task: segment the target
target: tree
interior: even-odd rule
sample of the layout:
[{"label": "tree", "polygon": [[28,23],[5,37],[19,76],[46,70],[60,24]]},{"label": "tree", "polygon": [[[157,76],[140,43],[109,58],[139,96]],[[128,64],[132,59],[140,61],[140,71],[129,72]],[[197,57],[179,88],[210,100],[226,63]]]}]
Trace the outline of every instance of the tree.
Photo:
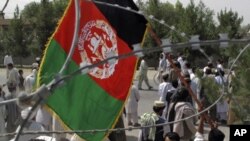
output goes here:
[{"label": "tree", "polygon": [[231,119],[229,124],[238,123],[243,123],[246,121],[250,122],[250,111],[249,100],[250,96],[249,92],[250,90],[249,83],[250,79],[249,75],[250,71],[250,65],[249,61],[250,53],[250,49],[247,49],[242,55],[234,67],[234,71],[236,75],[236,77],[232,77],[232,82],[230,83],[231,89],[228,96],[230,100],[230,113],[234,113],[235,114],[230,114],[230,118],[233,118]]},{"label": "tree", "polygon": [[245,38],[249,37],[250,33],[250,24],[244,26],[242,26],[239,32],[239,36]]},{"label": "tree", "polygon": [[50,0],[42,0],[39,9],[38,17],[37,22],[36,33],[38,42],[40,46],[39,46],[42,50],[44,49],[46,44],[48,41],[48,39],[52,34],[55,29],[57,21],[56,20],[53,16],[54,13],[52,4],[48,1]]},{"label": "tree", "polygon": [[[136,2],[138,3],[140,9],[145,12],[146,15],[153,15],[155,18],[164,20],[166,24],[171,25],[173,25],[174,24],[176,20],[175,19],[176,12],[175,11],[174,5],[168,2],[161,2],[158,0],[150,0],[144,1],[140,0]],[[151,19],[147,19],[149,20],[149,23],[152,29],[157,35],[160,39],[163,38],[169,38],[171,35],[171,30],[165,26]],[[161,51],[158,52],[150,53],[145,54],[148,56],[146,57],[151,59],[150,60],[149,65],[156,68],[158,67],[158,62],[156,64],[156,60],[158,61],[159,55]],[[153,38],[151,37],[150,33],[148,33],[145,40],[144,46],[145,48],[152,47],[156,47],[157,45]]]},{"label": "tree", "polygon": [[223,10],[221,10],[220,13],[219,12],[217,16],[219,23],[218,29],[220,32],[224,32],[229,33],[229,37],[232,38],[240,38],[239,33],[240,28],[243,21],[243,17],[239,17],[237,12],[234,12],[230,9],[228,12],[227,9]]},{"label": "tree", "polygon": [[[162,2],[158,0],[148,0],[146,1],[138,0],[138,4],[141,10],[147,15],[152,15],[158,19],[163,19],[169,27],[164,26],[161,24],[150,19],[148,19],[151,26],[159,38],[169,38],[172,43],[186,42],[190,40],[191,35],[200,35],[200,39],[203,40],[214,39],[218,39],[218,33],[217,28],[215,22],[213,18],[214,14],[214,11],[209,9],[202,1],[196,5],[193,0],[191,0],[187,7],[183,7],[181,2],[177,1],[175,5],[171,4],[168,2]],[[189,47],[182,50],[188,58],[190,60],[196,60],[200,61],[202,59],[195,59],[198,58],[204,58],[204,55],[197,51],[192,51]],[[144,47],[152,47],[157,46],[155,42],[149,34],[145,41]],[[218,49],[218,45],[214,48],[210,48],[204,47],[205,51],[210,55],[216,53],[219,57]],[[158,60],[159,52],[149,54],[149,58],[152,60]],[[181,33],[185,33],[186,35],[184,38]],[[189,55],[194,53],[197,56]],[[174,27],[174,30],[169,29]],[[155,61],[154,64],[158,64]],[[196,62],[199,63],[201,62]]]},{"label": "tree", "polygon": [[62,16],[69,1],[70,0],[54,0],[52,3],[52,4],[54,11],[54,16],[56,21],[58,21]]},{"label": "tree", "polygon": [[[143,1],[143,2],[140,0],[138,2],[138,4],[143,11],[144,11],[146,15],[153,15],[155,18],[164,20],[168,25],[172,25],[175,23],[176,19],[175,17],[177,17],[175,10],[174,5],[168,2],[165,3],[158,0],[153,0]],[[148,18],[150,25],[155,32],[158,36],[159,38],[163,38],[168,36],[170,31],[170,29],[163,25],[156,21],[149,19]],[[147,38],[148,44],[145,45],[148,47],[156,46],[155,42],[151,40],[153,38]]]},{"label": "tree", "polygon": [[14,18],[11,20],[9,29],[6,33],[7,45],[5,50],[7,50],[7,52],[11,53],[16,56],[20,57],[21,64],[22,66],[22,58],[28,57],[30,54],[30,52],[28,48],[28,44],[30,44],[32,40],[32,35],[31,37],[32,32],[30,30],[30,26],[29,28],[28,23],[25,23],[24,20],[21,15],[20,15],[18,6],[17,6],[14,13]]},{"label": "tree", "polygon": [[[241,25],[243,21],[243,17],[240,17],[237,12],[235,12],[230,9],[229,12],[226,8],[225,10],[221,10],[217,15],[218,21],[219,21],[219,25],[217,30],[221,33],[228,33],[229,38],[232,39],[232,38],[239,39],[243,37],[243,34],[240,33]],[[223,58],[227,58],[229,61],[229,63],[231,59],[232,60],[238,55],[239,51],[242,47],[241,45],[231,45],[228,49],[224,49],[224,50],[221,54],[222,57],[223,55]]]},{"label": "tree", "polygon": [[5,32],[3,29],[0,29],[0,49],[1,55],[6,54],[7,53],[6,48],[7,44],[7,40]]},{"label": "tree", "polygon": [[[47,43],[49,38],[52,34],[54,31],[57,24],[57,23],[61,17],[68,3],[68,0],[56,0],[52,1],[46,0],[41,0],[41,3],[39,3],[33,2],[25,6],[24,11],[23,9],[22,14],[27,21],[29,21],[33,28],[35,33],[34,36],[33,45],[29,47],[35,52],[39,52],[40,55],[42,51],[45,47],[46,43]],[[39,49],[40,51],[37,50]]]},{"label": "tree", "polygon": [[202,1],[197,5],[196,6],[193,0],[190,1],[190,2],[183,12],[183,16],[180,17],[178,25],[179,29],[186,33],[190,36],[191,35],[200,35],[200,39],[202,40],[215,39],[217,36],[216,28],[215,23],[213,19],[214,12],[207,7],[205,5]]},{"label": "tree", "polygon": [[40,54],[41,54],[41,49],[39,48],[39,44],[37,39],[36,32],[38,17],[40,15],[38,15],[40,4],[36,2],[32,2],[28,4],[27,4],[21,12],[21,14],[23,18],[24,19],[30,24],[28,25],[32,27],[32,29],[31,29],[34,34],[31,35],[33,39],[31,44],[28,47],[31,53],[32,54],[36,56]]},{"label": "tree", "polygon": [[[248,48],[243,54],[237,62],[235,67],[234,65],[234,71],[236,75],[236,77],[232,77],[232,81],[230,84],[230,88],[229,95],[227,95],[230,100],[230,112],[229,110],[230,116],[230,124],[241,122],[244,122],[245,120],[249,120],[250,115],[245,113],[249,113],[250,109],[249,104],[249,87],[248,82],[250,79],[248,74],[250,65],[248,60],[250,56],[250,52]],[[245,36],[246,36],[248,28],[246,25],[245,30],[242,31],[241,25],[243,21],[243,17],[240,17],[237,12],[233,12],[230,8],[229,12],[226,8],[225,10],[221,10],[217,15],[218,21],[219,21],[219,25],[217,30],[221,33],[228,33],[230,39],[231,38],[239,39]],[[238,44],[236,45],[230,45],[228,49],[223,49],[223,51],[221,51],[221,55],[225,57],[223,58],[228,58],[228,67],[231,67],[232,62],[234,61],[236,57],[244,46],[242,44]],[[235,113],[233,114],[230,113]]]},{"label": "tree", "polygon": [[[217,37],[216,27],[215,22],[213,19],[214,11],[209,9],[205,4],[201,1],[196,5],[193,0],[191,0],[189,4],[188,4],[186,8],[184,8],[182,4],[178,1],[175,6],[178,17],[176,23],[176,27],[180,32],[184,32],[186,35],[184,38],[180,36],[180,33],[175,33],[172,39],[175,42],[180,42],[189,41],[190,37],[193,35],[199,35],[200,40],[216,39]],[[182,50],[188,58],[188,60],[197,61],[193,63],[195,64],[202,63],[201,61],[203,60],[203,64],[205,60],[200,58],[204,58],[204,55],[199,52],[200,51],[195,50],[191,50],[191,48],[186,48]],[[208,48],[205,46],[203,46],[206,53],[210,55],[216,52],[213,48]],[[196,54],[195,56],[190,54]]]}]

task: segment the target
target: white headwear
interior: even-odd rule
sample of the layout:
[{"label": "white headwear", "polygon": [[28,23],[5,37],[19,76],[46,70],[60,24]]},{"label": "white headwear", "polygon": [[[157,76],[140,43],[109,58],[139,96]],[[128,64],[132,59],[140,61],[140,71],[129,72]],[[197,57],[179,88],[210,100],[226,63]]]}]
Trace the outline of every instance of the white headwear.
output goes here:
[{"label": "white headwear", "polygon": [[36,61],[40,61],[40,57],[36,57],[35,61],[36,59]]},{"label": "white headwear", "polygon": [[152,106],[160,108],[162,107],[165,107],[165,103],[162,101],[157,101],[159,100],[155,101],[154,100],[154,105]]},{"label": "white headwear", "polygon": [[37,69],[39,65],[38,63],[32,63],[32,68]]}]

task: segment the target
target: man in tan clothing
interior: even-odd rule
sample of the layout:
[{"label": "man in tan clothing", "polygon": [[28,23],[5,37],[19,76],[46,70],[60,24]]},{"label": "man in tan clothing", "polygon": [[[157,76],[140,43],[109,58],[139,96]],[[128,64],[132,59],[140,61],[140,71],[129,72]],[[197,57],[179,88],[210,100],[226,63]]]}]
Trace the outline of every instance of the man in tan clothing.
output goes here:
[{"label": "man in tan clothing", "polygon": [[[177,89],[177,93],[174,96],[173,101],[170,105],[169,115],[168,116],[168,122],[177,121],[195,114],[195,111],[190,102],[187,102],[187,101],[189,94],[188,90],[186,88],[182,87],[181,87]],[[197,130],[194,124],[197,120],[196,118],[189,118],[187,120],[175,123],[172,125],[170,125],[170,130],[179,134],[180,138],[180,141],[188,141],[193,138]]]}]

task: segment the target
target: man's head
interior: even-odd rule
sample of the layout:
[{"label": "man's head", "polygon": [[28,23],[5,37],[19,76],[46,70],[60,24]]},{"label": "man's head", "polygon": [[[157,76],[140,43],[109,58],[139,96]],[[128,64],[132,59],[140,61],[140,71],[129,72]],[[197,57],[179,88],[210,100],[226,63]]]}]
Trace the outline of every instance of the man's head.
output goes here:
[{"label": "man's head", "polygon": [[176,93],[173,98],[173,102],[186,102],[188,98],[189,94],[189,93],[188,89],[182,86],[183,87],[178,88],[176,92]]},{"label": "man's head", "polygon": [[8,63],[10,64],[7,64],[7,67],[9,70],[13,68],[14,67],[12,63]]},{"label": "man's head", "polygon": [[213,63],[209,61],[207,64],[208,67],[211,68],[213,67]]},{"label": "man's head", "polygon": [[180,141],[180,139],[179,135],[175,132],[168,132],[165,136],[165,141]]},{"label": "man's head", "polygon": [[223,141],[225,137],[225,134],[218,129],[216,128],[212,129],[209,133],[208,137],[208,141]]},{"label": "man's head", "polygon": [[178,81],[179,80],[172,80],[172,82],[171,83],[174,88],[177,88],[179,84]]},{"label": "man's head", "polygon": [[160,59],[163,59],[164,57],[164,53],[161,53],[160,55]]},{"label": "man's head", "polygon": [[23,73],[23,70],[21,69],[19,70],[18,71],[19,75],[21,75],[22,77]]},{"label": "man's head", "polygon": [[[184,81],[185,80],[187,84],[191,84],[191,80],[190,77],[184,77]],[[183,86],[185,86],[184,84]]]},{"label": "man's head", "polygon": [[[179,62],[177,61],[175,61],[173,62],[175,66],[179,69],[181,69],[181,66]],[[170,66],[173,68],[174,68],[172,65]]]},{"label": "man's head", "polygon": [[40,64],[40,59],[41,61],[40,57],[36,57],[35,59],[38,64]]},{"label": "man's head", "polygon": [[161,116],[164,108],[165,108],[165,103],[162,101],[154,101],[153,110],[155,113]]},{"label": "man's head", "polygon": [[38,63],[32,63],[32,71],[34,69],[38,69],[39,65]]},{"label": "man's head", "polygon": [[164,75],[163,73],[162,79],[165,81],[163,82],[167,82],[169,77],[169,74],[165,73]]},{"label": "man's head", "polygon": [[191,64],[189,62],[185,62],[185,64],[186,68],[191,69]]},{"label": "man's head", "polygon": [[217,64],[223,64],[223,60],[222,59],[218,59],[217,62]]},{"label": "man's head", "polygon": [[212,69],[211,68],[207,68],[205,71],[205,74],[208,75],[212,74]]},{"label": "man's head", "polygon": [[181,57],[183,56],[183,53],[182,52],[178,52],[178,56]]}]

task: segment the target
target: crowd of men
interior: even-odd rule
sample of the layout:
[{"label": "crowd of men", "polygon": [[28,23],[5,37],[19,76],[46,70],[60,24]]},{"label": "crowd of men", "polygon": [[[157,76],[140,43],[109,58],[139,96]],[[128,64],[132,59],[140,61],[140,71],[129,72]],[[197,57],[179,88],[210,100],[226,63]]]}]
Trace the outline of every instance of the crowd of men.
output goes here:
[{"label": "crowd of men", "polygon": [[[212,62],[208,62],[204,68],[193,68],[191,62],[187,61],[186,57],[180,53],[177,57],[173,57],[173,55],[161,53],[159,61],[158,74],[160,83],[158,87],[158,94],[159,100],[154,102],[153,113],[146,113],[140,116],[139,123],[137,118],[138,114],[137,110],[140,97],[140,93],[142,89],[142,84],[144,81],[149,90],[153,88],[149,83],[147,73],[148,67],[147,62],[147,58],[143,57],[140,64],[138,76],[138,85],[132,85],[131,94],[128,100],[127,107],[127,115],[128,126],[147,126],[171,122],[180,120],[184,118],[188,118],[187,120],[163,126],[159,126],[150,128],[143,128],[139,134],[138,141],[169,141],[165,135],[173,134],[180,139],[174,139],[171,141],[192,141],[190,140],[200,141],[204,139],[196,128],[200,116],[189,118],[191,116],[197,113],[200,108],[192,96],[191,96],[187,86],[192,90],[192,92],[198,100],[203,106],[205,108],[211,105],[214,101],[222,92],[222,87],[226,82],[225,71],[222,60],[218,59],[215,66]],[[227,125],[229,107],[227,99],[223,99],[208,111],[209,118],[215,123]],[[209,137],[208,141],[224,141],[225,136],[221,131],[215,128],[210,131]],[[209,82],[211,84],[218,86],[218,91],[213,88],[214,92],[209,91],[208,85],[204,85]],[[166,57],[166,55],[169,55],[173,62],[172,65]],[[180,77],[184,77],[184,83]]]},{"label": "crowd of men", "polygon": [[[176,59],[172,55],[173,65],[166,59],[166,56],[163,52],[160,56],[158,72],[159,72],[159,78],[160,83],[158,87],[158,95],[159,99],[153,103],[153,113],[146,113],[140,116],[140,120],[138,120],[138,103],[140,99],[140,90],[142,90],[142,84],[144,81],[149,90],[153,88],[148,81],[147,73],[148,67],[146,58],[142,58],[139,69],[138,84],[133,84],[131,88],[131,93],[127,101],[126,111],[126,115],[128,126],[132,126],[137,127],[154,125],[177,121],[187,117],[187,120],[166,125],[147,128],[142,128],[138,136],[138,141],[191,141],[189,140],[201,141],[200,134],[196,128],[198,117],[188,118],[198,112],[199,107],[191,96],[189,91],[176,72],[178,70],[197,98],[203,104],[204,108],[208,106],[213,102],[209,100],[208,95],[212,95],[214,93],[208,93],[204,87],[202,81],[211,81],[218,86],[222,86],[226,82],[224,76],[225,72],[222,61],[218,60],[216,68],[210,61],[203,69],[202,77],[198,76],[197,69],[192,68],[191,63],[187,61],[185,57],[180,53]],[[39,57],[32,65],[32,72],[24,78],[24,71],[16,68],[10,55],[6,55],[4,59],[4,64],[6,67],[6,84],[0,85],[0,101],[16,98],[22,92],[29,94],[34,90],[35,86],[36,75],[40,62]],[[0,107],[0,133],[10,133],[14,132],[20,128],[20,124],[27,116],[31,108],[31,107],[22,108],[15,103],[11,103]],[[51,116],[43,107],[39,107],[29,120],[24,130],[33,131],[45,131],[51,129]],[[210,109],[208,113],[210,118],[214,121],[221,122],[222,124],[226,124],[228,117],[228,103],[224,98],[215,107]],[[219,129],[212,129],[209,134],[209,141],[223,141],[225,136]],[[56,140],[52,137],[35,135],[25,135],[20,138],[21,141],[27,141],[31,139],[38,138],[46,140],[46,138]],[[0,141],[4,141],[8,140],[7,137],[0,137]],[[8,93],[5,93],[3,89],[6,85]]]},{"label": "crowd of men", "polygon": [[[31,65],[31,70],[30,74],[26,74],[24,77],[24,70],[16,68],[12,58],[9,54],[4,57],[4,65],[6,68],[6,83],[0,86],[0,101],[2,101],[16,98],[22,93],[31,94],[35,89],[35,84],[37,71],[39,67],[40,62],[40,58],[37,57],[35,61]],[[19,130],[21,122],[26,118],[28,114],[32,107],[23,107],[15,102],[0,106],[0,133],[12,133]],[[24,131],[45,131],[49,129],[51,125],[50,120],[51,122],[51,117],[45,109],[41,105],[31,116],[28,120],[28,123],[24,126]],[[35,135],[24,135],[20,136],[19,141],[28,141],[35,138],[44,140],[49,139],[56,140],[51,137],[47,136],[41,136],[39,134]],[[10,137],[0,137],[0,141],[14,140],[14,136]]]}]

